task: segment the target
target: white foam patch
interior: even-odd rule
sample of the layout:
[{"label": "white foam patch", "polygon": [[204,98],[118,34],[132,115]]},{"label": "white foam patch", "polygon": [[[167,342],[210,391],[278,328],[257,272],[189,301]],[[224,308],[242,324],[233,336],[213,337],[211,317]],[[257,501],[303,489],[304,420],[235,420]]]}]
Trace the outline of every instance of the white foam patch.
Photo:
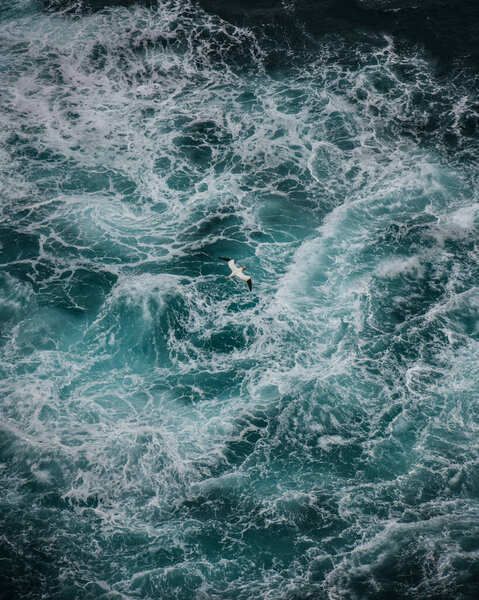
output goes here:
[{"label": "white foam patch", "polygon": [[181,293],[181,283],[184,278],[172,275],[163,274],[157,275],[144,274],[136,276],[122,276],[113,289],[107,301],[105,312],[109,312],[116,304],[123,303],[129,308],[136,307],[141,308],[142,316],[149,324],[153,317],[149,301],[152,299],[157,300],[160,313],[166,306],[166,300],[169,296]]},{"label": "white foam patch", "polygon": [[390,279],[403,275],[412,274],[420,277],[424,275],[424,266],[422,265],[418,256],[413,256],[406,259],[393,259],[382,263],[377,267],[376,272],[380,277]]},{"label": "white foam patch", "polygon": [[459,240],[464,239],[471,235],[477,228],[478,224],[479,204],[474,204],[462,207],[449,214],[443,215],[439,221],[437,229],[432,232],[437,241],[442,244],[447,240]]}]

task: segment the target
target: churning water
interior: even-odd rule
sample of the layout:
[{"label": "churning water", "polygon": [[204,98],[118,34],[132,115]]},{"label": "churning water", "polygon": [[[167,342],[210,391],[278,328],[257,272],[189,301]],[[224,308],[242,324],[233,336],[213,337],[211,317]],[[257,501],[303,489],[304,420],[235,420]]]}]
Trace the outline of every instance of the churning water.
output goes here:
[{"label": "churning water", "polygon": [[[474,599],[479,592],[479,210],[477,157],[479,150],[479,24],[475,2],[390,0],[215,2],[181,0],[137,2],[2,0],[0,12],[0,170],[1,174],[0,251],[0,571],[1,599],[315,600],[404,599]],[[225,280],[228,268],[217,256],[230,256],[246,266],[254,281],[252,294],[242,282]]]}]

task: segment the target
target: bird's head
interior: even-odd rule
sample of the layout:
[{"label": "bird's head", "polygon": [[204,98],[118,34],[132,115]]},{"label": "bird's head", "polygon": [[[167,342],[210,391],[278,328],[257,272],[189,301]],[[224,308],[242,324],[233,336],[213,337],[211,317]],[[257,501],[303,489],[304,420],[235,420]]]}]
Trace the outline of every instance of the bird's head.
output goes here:
[{"label": "bird's head", "polygon": [[248,266],[243,266],[242,268],[243,272],[247,267]]}]

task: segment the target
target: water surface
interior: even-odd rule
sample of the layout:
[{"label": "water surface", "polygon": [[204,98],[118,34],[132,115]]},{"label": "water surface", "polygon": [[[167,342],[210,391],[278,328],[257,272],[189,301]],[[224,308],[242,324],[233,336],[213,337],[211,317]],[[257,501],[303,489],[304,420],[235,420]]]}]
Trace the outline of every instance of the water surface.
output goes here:
[{"label": "water surface", "polygon": [[[479,444],[478,439],[479,327],[479,215],[477,155],[479,150],[478,13],[475,2],[387,0],[300,2],[134,2],[2,1],[0,13],[0,166],[2,182],[0,224],[0,524],[0,598],[25,599],[297,600],[382,599],[473,600],[479,586]],[[253,277],[253,293],[240,281],[225,281],[228,269],[216,256],[234,257]]]}]

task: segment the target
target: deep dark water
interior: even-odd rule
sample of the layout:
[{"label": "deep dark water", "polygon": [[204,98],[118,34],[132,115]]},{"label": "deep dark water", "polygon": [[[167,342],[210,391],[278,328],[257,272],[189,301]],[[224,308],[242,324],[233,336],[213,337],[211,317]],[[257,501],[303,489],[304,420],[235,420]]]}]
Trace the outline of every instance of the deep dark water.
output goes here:
[{"label": "deep dark water", "polygon": [[[0,599],[98,599],[375,599],[474,600],[479,590],[479,451],[478,434],[479,280],[477,172],[479,110],[478,87],[478,5],[473,1],[199,2],[21,0],[0,4],[1,173],[0,270]],[[249,267],[254,292],[226,279],[227,268],[216,256],[231,256]]]}]

